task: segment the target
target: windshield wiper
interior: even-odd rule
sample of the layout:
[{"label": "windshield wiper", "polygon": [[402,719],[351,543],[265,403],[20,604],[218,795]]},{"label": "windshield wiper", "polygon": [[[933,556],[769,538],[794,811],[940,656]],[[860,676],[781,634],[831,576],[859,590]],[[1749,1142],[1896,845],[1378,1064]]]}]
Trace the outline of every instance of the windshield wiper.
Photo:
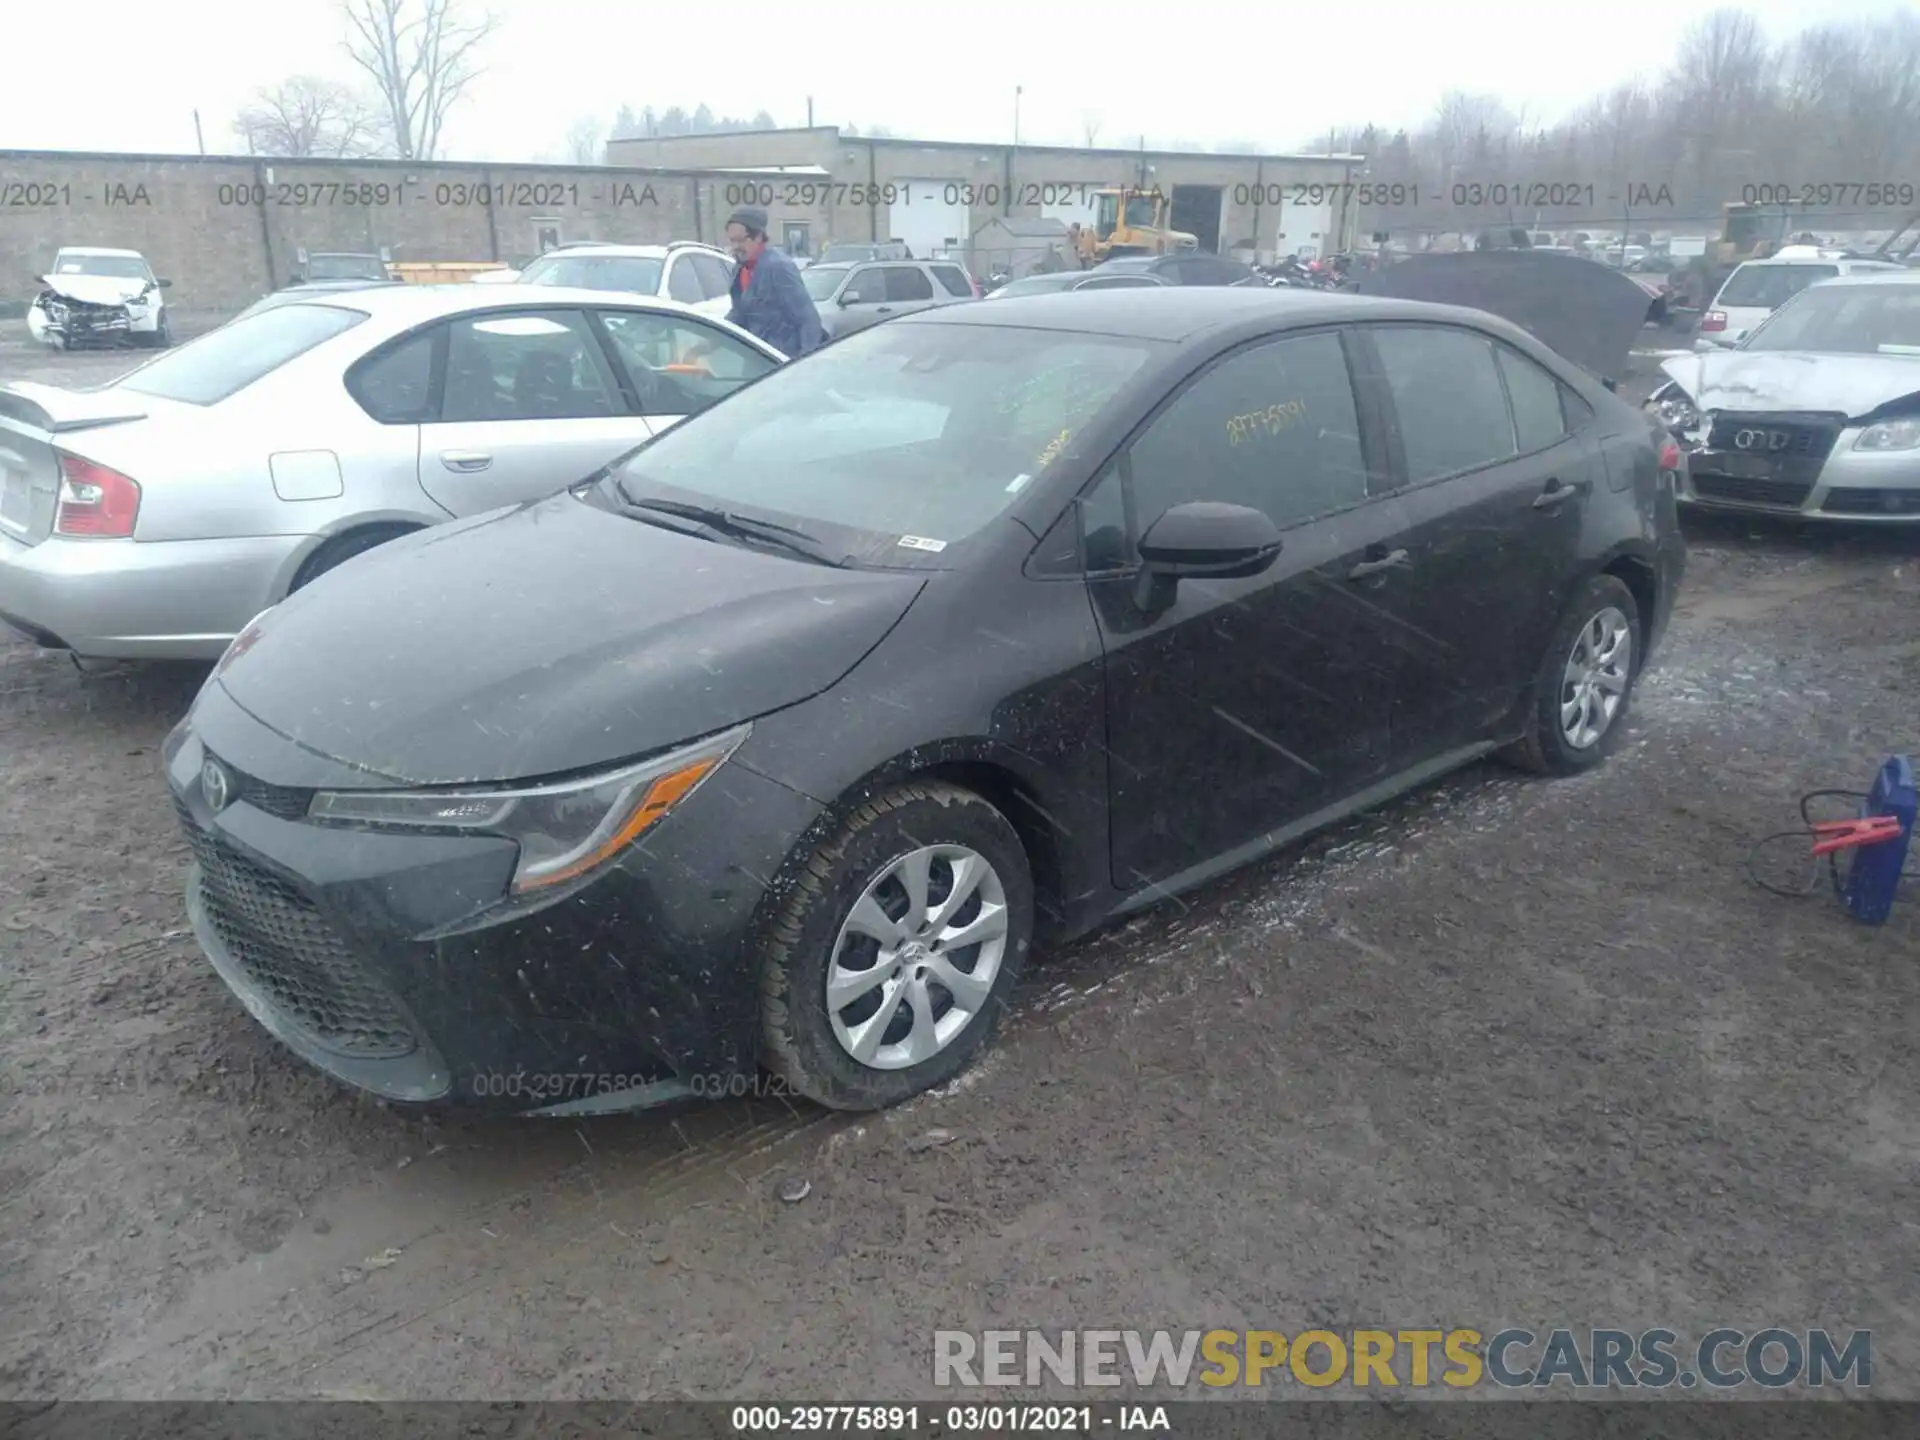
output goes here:
[{"label": "windshield wiper", "polygon": [[623,496],[626,509],[652,512],[690,521],[719,535],[767,544],[832,568],[852,568],[849,556],[834,554],[813,537],[800,530],[773,522],[739,515],[721,508],[657,498],[637,499]]}]

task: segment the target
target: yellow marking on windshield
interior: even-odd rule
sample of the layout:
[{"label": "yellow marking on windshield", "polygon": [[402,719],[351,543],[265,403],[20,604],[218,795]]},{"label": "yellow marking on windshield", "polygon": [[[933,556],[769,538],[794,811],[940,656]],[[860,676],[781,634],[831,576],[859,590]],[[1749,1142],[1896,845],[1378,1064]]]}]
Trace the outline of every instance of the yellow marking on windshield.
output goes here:
[{"label": "yellow marking on windshield", "polygon": [[1307,408],[1303,400],[1295,399],[1229,418],[1224,422],[1230,445],[1237,446],[1243,443],[1250,443],[1263,432],[1269,435],[1278,435],[1304,419]]},{"label": "yellow marking on windshield", "polygon": [[1037,457],[1035,469],[1044,469],[1064,448],[1072,432],[1071,428],[1061,429],[1058,435],[1043,448]]}]

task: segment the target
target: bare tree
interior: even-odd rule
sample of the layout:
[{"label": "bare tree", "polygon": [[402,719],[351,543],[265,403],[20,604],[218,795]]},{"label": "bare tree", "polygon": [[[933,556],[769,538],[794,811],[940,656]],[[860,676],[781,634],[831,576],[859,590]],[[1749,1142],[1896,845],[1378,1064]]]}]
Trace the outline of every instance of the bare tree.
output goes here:
[{"label": "bare tree", "polygon": [[568,162],[577,165],[598,165],[606,162],[605,133],[599,119],[589,116],[576,120],[567,132],[566,145]]},{"label": "bare tree", "polygon": [[1088,148],[1095,148],[1097,139],[1101,126],[1101,117],[1098,112],[1083,112],[1082,118],[1083,144]]},{"label": "bare tree", "polygon": [[469,19],[463,11],[464,0],[342,0],[350,32],[345,46],[353,61],[371,77],[384,101],[398,158],[426,160],[437,156],[446,115],[478,73],[474,53],[498,23],[490,13]]},{"label": "bare tree", "polygon": [[375,156],[386,149],[382,112],[349,87],[321,77],[297,74],[273,88],[258,90],[255,101],[241,110],[233,123],[233,132],[244,140],[250,153],[267,156],[340,158]]}]

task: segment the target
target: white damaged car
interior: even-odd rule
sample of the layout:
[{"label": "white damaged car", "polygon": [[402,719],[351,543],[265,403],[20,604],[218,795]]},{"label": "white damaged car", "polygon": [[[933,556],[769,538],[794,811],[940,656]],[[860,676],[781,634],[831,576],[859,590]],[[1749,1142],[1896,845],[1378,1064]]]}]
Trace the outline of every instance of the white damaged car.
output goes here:
[{"label": "white damaged car", "polygon": [[67,246],[58,252],[51,270],[38,278],[43,288],[28,308],[27,319],[31,339],[60,349],[136,345],[162,349],[173,342],[163,294],[171,281],[156,278],[146,259],[135,250]]}]

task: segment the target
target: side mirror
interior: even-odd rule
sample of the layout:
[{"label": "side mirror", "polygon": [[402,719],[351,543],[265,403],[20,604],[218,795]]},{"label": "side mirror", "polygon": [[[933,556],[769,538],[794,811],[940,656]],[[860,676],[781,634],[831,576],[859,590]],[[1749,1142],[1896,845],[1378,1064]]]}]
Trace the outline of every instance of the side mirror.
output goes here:
[{"label": "side mirror", "polygon": [[1138,548],[1143,563],[1135,601],[1145,610],[1164,609],[1170,602],[1179,578],[1246,578],[1268,570],[1282,549],[1282,538],[1270,516],[1250,507],[1213,502],[1190,502],[1169,508],[1142,536]]},{"label": "side mirror", "polygon": [[172,283],[170,279],[165,278],[161,278],[154,281],[156,288],[164,290],[170,288]]}]

